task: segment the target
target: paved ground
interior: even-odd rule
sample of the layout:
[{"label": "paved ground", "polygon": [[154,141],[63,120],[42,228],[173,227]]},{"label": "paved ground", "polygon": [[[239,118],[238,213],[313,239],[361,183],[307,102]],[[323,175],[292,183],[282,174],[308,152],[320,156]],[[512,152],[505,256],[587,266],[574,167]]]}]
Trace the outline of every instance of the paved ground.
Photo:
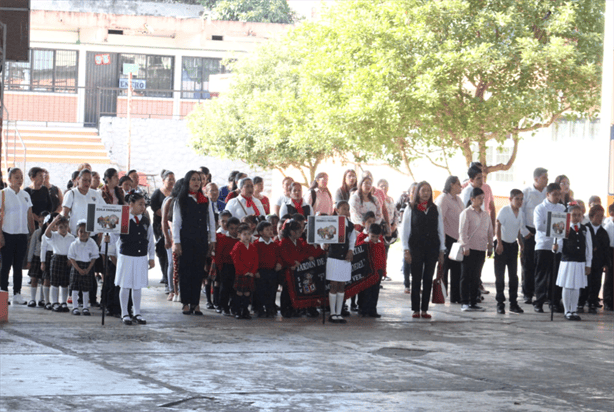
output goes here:
[{"label": "paved ground", "polygon": [[[347,325],[322,324],[320,319],[267,319],[239,321],[207,311],[203,317],[181,315],[179,303],[169,303],[156,282],[157,272],[151,272],[151,288],[144,292],[143,311],[149,322],[144,326],[124,326],[114,317],[101,327],[99,316],[79,317],[20,306],[10,308],[10,323],[0,326],[0,411],[114,411],[118,410],[279,411],[599,411],[614,411],[614,350],[614,312],[584,315],[582,322],[567,322],[559,314],[552,323],[548,314],[496,315],[492,292],[485,301],[486,313],[461,313],[458,305],[432,305],[433,320],[411,319],[408,295],[403,294],[401,282],[386,282],[379,309],[384,317],[378,320],[351,317]],[[489,261],[484,280],[490,281]],[[400,279],[397,271],[391,271],[393,278]]]}]

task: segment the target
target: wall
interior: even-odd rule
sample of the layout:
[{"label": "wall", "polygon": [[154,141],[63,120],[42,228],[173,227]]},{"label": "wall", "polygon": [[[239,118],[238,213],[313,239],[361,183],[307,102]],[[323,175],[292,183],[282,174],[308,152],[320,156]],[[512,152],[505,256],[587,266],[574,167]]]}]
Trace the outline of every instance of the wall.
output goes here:
[{"label": "wall", "polygon": [[77,112],[78,98],[77,94],[51,93],[21,92],[5,92],[5,103],[11,120],[30,121],[62,122],[71,123],[77,121]]},{"label": "wall", "polygon": [[[187,171],[203,166],[208,167],[213,175],[213,181],[219,184],[226,185],[229,173],[233,170],[240,170],[245,172],[250,176],[260,175],[265,181],[265,193],[270,192],[271,182],[271,172],[258,171],[251,169],[244,163],[240,161],[233,161],[200,155],[194,152],[188,145],[190,135],[184,120],[138,119],[132,119],[131,158],[130,168],[148,174],[159,174],[163,168],[175,172],[176,178],[183,177]],[[125,170],[127,162],[127,146],[128,122],[126,118],[102,117],[100,124],[100,137],[108,152],[112,162],[118,165],[120,170]]]}]

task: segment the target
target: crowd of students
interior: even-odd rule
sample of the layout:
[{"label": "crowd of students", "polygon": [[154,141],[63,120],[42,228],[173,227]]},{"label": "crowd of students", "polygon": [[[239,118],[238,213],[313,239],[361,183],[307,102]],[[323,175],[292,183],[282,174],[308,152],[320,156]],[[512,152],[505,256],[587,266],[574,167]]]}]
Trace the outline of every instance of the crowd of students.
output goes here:
[{"label": "crowd of students", "polygon": [[[545,303],[569,320],[577,320],[587,304],[589,313],[613,308],[612,260],[614,248],[614,205],[609,206],[609,218],[604,222],[605,212],[598,197],[590,197],[587,217],[583,202],[573,199],[568,177],[561,176],[548,185],[548,171],[540,167],[534,170],[534,183],[523,191],[512,189],[509,204],[496,213],[492,190],[484,181],[480,163],[471,164],[465,184],[456,175],[447,178],[441,195],[434,200],[432,186],[427,182],[413,183],[396,202],[388,194],[389,183],[383,178],[376,183],[370,171],[363,171],[359,180],[355,170],[347,170],[334,197],[328,188],[328,175],[320,172],[304,194],[302,185],[287,176],[282,183],[283,194],[273,203],[263,194],[264,180],[233,170],[226,186],[218,187],[206,167],[191,171],[178,180],[172,171],[161,172],[162,186],[150,196],[139,184],[139,175],[133,169],[120,179],[117,169],[107,169],[102,178],[87,164],[80,165],[63,192],[49,183],[49,173],[35,166],[27,172],[32,184],[23,190],[24,175],[17,167],[8,171],[8,186],[2,190],[2,218],[0,290],[8,291],[9,271],[13,269],[13,303],[88,316],[91,306],[99,306],[97,277],[105,276],[102,294],[108,315],[120,317],[124,325],[147,323],[141,311],[141,289],[148,286],[148,270],[154,268],[157,255],[169,301],[181,302],[183,315],[203,315],[201,300],[204,291],[206,309],[238,319],[272,317],[319,316],[319,308],[298,309],[293,306],[287,282],[290,273],[305,261],[326,257],[326,278],[329,283],[328,303],[331,323],[345,323],[351,309],[366,317],[380,317],[377,308],[381,281],[386,279],[388,247],[401,238],[405,292],[411,295],[412,318],[432,318],[428,311],[435,271],[448,289],[451,303],[460,304],[461,311],[484,311],[480,303],[487,292],[480,280],[486,255],[494,255],[497,313],[505,314],[505,273],[507,267],[509,312],[524,313],[518,302],[520,287],[524,304],[532,304],[535,312],[542,313]],[[129,205],[130,229],[127,235],[87,233],[86,222],[88,204]],[[345,215],[347,235],[343,244],[323,245],[306,243],[306,222],[310,215]],[[344,285],[350,280],[354,247],[363,244],[368,248],[369,272],[379,280],[346,305]],[[547,211],[571,213],[572,229],[565,240],[546,236]],[[30,278],[30,301],[21,297],[23,262]],[[517,275],[519,251],[522,265],[522,284]],[[604,275],[603,305],[599,298]],[[275,298],[281,289],[279,304]]]}]

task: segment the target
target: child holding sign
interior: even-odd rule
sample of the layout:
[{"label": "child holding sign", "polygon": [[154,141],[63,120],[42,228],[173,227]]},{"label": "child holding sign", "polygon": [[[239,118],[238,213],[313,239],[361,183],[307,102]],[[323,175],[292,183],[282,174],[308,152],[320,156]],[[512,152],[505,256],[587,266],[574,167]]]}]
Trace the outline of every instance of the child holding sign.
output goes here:
[{"label": "child holding sign", "polygon": [[354,230],[354,225],[350,220],[350,208],[347,201],[342,200],[337,203],[335,210],[335,215],[344,216],[345,220],[346,234],[344,243],[330,245],[328,251],[328,258],[326,264],[326,279],[330,282],[329,301],[331,312],[329,319],[330,323],[346,323],[346,321],[342,316],[342,312],[344,300],[344,292],[345,283],[351,280],[351,276],[353,253],[356,241],[356,234]]},{"label": "child holding sign", "polygon": [[560,239],[554,244],[552,248],[555,253],[560,250],[562,254],[561,261],[556,281],[556,285],[563,288],[562,294],[562,298],[565,311],[565,319],[570,320],[577,321],[581,320],[576,311],[581,288],[587,287],[587,277],[590,273],[592,260],[592,244],[591,235],[587,236],[587,228],[581,222],[583,218],[581,207],[572,201],[569,206],[569,211],[571,214],[571,228],[567,239]]}]

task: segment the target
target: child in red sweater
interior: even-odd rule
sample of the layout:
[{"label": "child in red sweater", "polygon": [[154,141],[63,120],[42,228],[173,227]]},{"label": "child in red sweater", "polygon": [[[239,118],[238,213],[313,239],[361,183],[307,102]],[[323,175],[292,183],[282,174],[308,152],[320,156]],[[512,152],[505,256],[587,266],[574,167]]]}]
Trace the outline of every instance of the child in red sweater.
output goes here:
[{"label": "child in red sweater", "polygon": [[236,319],[251,319],[248,307],[251,293],[255,290],[255,278],[258,272],[258,252],[257,248],[252,242],[252,230],[248,224],[242,224],[238,226],[239,241],[235,245],[230,253],[234,264],[235,272],[234,288],[236,293],[236,298],[233,302],[234,310]]},{"label": "child in red sweater", "polygon": [[271,223],[264,221],[259,223],[256,229],[260,239],[254,244],[257,245],[259,266],[259,278],[256,279],[256,289],[254,302],[252,306],[256,305],[255,302],[259,302],[254,310],[258,312],[258,317],[262,317],[273,318],[276,313],[275,302],[277,287],[278,272],[282,267],[279,255],[279,245],[273,239],[273,227]]},{"label": "child in red sweater", "polygon": [[280,303],[282,316],[285,318],[289,318],[293,316],[295,312],[293,309],[288,289],[287,279],[291,271],[295,270],[298,265],[308,259],[315,260],[309,254],[300,238],[302,234],[302,227],[300,223],[292,219],[286,220],[280,233],[281,238],[279,251],[281,260],[282,268],[284,270],[283,287]]},{"label": "child in red sweater", "polygon": [[381,280],[386,274],[386,253],[384,240],[382,234],[382,227],[374,223],[369,226],[369,234],[367,235],[363,232],[358,235],[356,245],[366,245],[368,249],[370,268],[371,273],[376,273],[378,277],[378,283],[361,292],[359,297],[360,305],[360,312],[363,317],[367,317],[380,318],[381,316],[377,311],[377,305],[379,294]]},{"label": "child in red sweater", "polygon": [[227,316],[231,316],[229,303],[234,294],[233,286],[235,278],[235,270],[233,261],[230,254],[233,248],[238,241],[237,236],[237,229],[240,223],[237,218],[233,217],[228,219],[227,226],[228,235],[224,235],[220,233],[216,234],[217,239],[214,260],[215,273],[216,273],[215,283],[219,283],[219,289],[218,306],[215,311],[218,313],[222,313]]}]

